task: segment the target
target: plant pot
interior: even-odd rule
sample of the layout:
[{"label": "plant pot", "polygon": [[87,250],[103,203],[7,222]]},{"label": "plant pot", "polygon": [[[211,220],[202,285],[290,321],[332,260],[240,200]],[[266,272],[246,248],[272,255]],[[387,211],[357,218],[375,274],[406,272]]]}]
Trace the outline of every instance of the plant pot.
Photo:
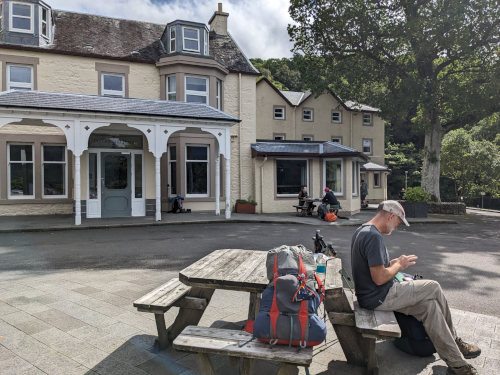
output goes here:
[{"label": "plant pot", "polygon": [[427,202],[408,202],[402,201],[404,202],[401,202],[404,209],[407,217],[414,218],[424,218],[428,216],[428,207]]},{"label": "plant pot", "polygon": [[236,203],[235,208],[236,213],[244,213],[255,214],[255,209],[256,205],[248,203]]}]

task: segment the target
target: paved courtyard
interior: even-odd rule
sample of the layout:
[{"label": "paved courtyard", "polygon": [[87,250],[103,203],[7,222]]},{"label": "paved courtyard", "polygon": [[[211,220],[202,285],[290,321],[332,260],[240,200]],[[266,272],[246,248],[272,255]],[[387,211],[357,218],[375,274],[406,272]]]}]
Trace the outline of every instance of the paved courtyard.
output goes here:
[{"label": "paved courtyard", "polygon": [[[156,333],[153,315],[135,311],[132,301],[175,276],[180,269],[216,248],[232,247],[268,249],[284,242],[310,245],[314,227],[304,225],[254,224],[216,224],[32,233],[2,233],[0,239],[0,374],[197,374],[195,356],[170,350],[159,352],[153,345]],[[436,276],[448,296],[459,335],[482,346],[483,354],[471,362],[484,374],[500,374],[500,313],[498,284],[499,278],[498,219],[469,215],[455,225],[449,224],[415,225],[387,237],[387,245],[392,253],[408,250],[420,254],[419,267],[415,272]],[[447,368],[438,357],[422,358],[411,357],[395,349],[391,342],[381,342],[376,345],[382,374],[444,374]],[[233,323],[237,326],[246,318],[248,294],[217,290],[200,324],[207,326]],[[331,327],[328,322],[329,334],[326,343],[315,348],[311,374],[363,374],[362,368],[348,365]],[[348,246],[354,227],[322,228],[322,233],[336,245],[345,266],[349,269]],[[225,358],[216,357],[217,374],[238,374]],[[274,364],[260,363],[254,373],[271,374],[277,369]],[[166,314],[167,323],[172,322],[177,311],[175,307]]]}]

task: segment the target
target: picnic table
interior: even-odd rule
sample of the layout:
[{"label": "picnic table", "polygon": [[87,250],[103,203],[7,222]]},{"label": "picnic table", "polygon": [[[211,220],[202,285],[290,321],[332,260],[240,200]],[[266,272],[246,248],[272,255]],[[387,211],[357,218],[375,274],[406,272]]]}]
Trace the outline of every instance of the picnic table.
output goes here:
[{"label": "picnic table", "polygon": [[[213,252],[180,271],[178,279],[174,279],[133,303],[141,311],[155,312],[159,338],[160,347],[165,347],[181,334],[187,326],[197,326],[216,289],[241,291],[250,293],[250,300],[248,310],[248,320],[254,320],[259,310],[261,294],[268,284],[266,265],[267,251],[232,249],[221,249]],[[320,274],[325,286],[325,295],[324,306],[348,361],[355,364],[374,366],[375,355],[374,345],[376,337],[397,337],[400,332],[392,313],[375,312],[357,308],[349,291],[343,288],[343,282],[341,274],[342,264],[340,258],[331,258],[327,261],[326,274]],[[174,322],[167,331],[163,315],[171,306],[179,306],[179,311]],[[357,314],[355,319],[355,309]],[[359,333],[364,332],[364,336]]]},{"label": "picnic table", "polygon": [[312,205],[313,202],[321,202],[321,198],[317,198],[307,197],[305,198],[298,199],[304,203],[297,205],[293,205],[297,212],[297,216],[307,216],[305,215],[311,216],[316,206]]}]

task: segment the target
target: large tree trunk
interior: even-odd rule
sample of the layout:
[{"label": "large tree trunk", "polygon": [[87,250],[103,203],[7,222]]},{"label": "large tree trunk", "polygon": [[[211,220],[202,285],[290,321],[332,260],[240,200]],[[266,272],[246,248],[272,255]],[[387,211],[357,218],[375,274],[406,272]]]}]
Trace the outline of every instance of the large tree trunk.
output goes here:
[{"label": "large tree trunk", "polygon": [[430,194],[438,201],[440,201],[440,186],[439,182],[440,174],[440,157],[443,134],[442,128],[438,118],[434,112],[431,116],[431,126],[427,129],[425,133],[424,154],[424,158],[421,183],[424,190]]}]

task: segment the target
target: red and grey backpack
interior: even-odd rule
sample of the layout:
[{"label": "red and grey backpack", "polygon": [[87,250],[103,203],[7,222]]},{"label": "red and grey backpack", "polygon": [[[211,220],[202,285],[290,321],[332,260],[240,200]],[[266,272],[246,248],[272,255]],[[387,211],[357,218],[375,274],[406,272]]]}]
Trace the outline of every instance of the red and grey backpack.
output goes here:
[{"label": "red and grey backpack", "polygon": [[259,312],[253,327],[253,335],[260,340],[274,344],[285,344],[303,347],[318,345],[325,340],[327,331],[325,322],[317,315],[318,308],[324,297],[324,287],[322,281],[315,275],[316,265],[312,252],[301,245],[295,246],[284,246],[268,251],[266,265],[268,278],[271,282],[262,294],[262,298]]}]

